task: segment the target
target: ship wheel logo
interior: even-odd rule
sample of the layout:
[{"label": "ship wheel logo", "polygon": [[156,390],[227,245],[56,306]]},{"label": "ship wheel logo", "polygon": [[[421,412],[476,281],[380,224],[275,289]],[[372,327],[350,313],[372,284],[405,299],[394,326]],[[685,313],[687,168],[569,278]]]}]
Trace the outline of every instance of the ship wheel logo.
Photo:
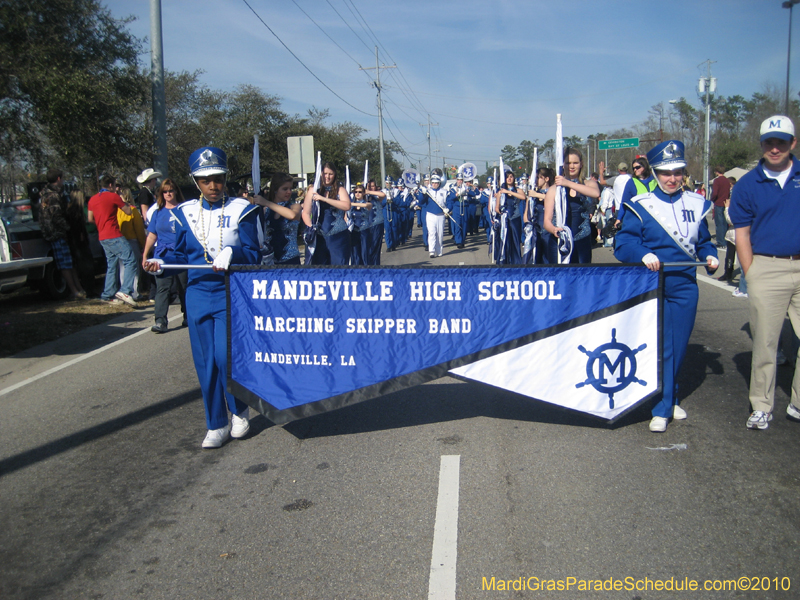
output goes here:
[{"label": "ship wheel logo", "polygon": [[[646,348],[647,344],[643,344],[634,350],[616,340],[616,329],[612,329],[611,341],[603,344],[592,351],[586,350],[582,345],[577,348],[587,356],[586,371],[587,379],[575,385],[577,389],[589,384],[602,394],[608,394],[610,410],[614,408],[614,394],[624,390],[633,382],[645,386],[646,382],[636,377],[637,363],[636,354]],[[608,375],[616,375],[616,381],[615,385],[609,385]]]}]

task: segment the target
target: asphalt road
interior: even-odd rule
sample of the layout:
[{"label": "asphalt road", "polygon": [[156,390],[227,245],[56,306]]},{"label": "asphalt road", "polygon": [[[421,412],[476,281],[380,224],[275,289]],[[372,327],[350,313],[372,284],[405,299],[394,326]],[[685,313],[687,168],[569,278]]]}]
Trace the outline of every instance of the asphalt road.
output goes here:
[{"label": "asphalt road", "polygon": [[[750,347],[747,300],[732,298],[730,288],[701,277],[699,311],[681,381],[688,421],[672,423],[664,435],[648,432],[649,410],[639,410],[611,428],[496,389],[448,378],[281,427],[256,416],[249,436],[213,452],[199,448],[206,429],[186,328],[158,336],[150,333],[151,313],[145,311],[0,361],[0,598],[336,599],[447,597],[431,580],[433,543],[456,542],[446,523],[457,524],[457,553],[436,554],[433,580],[455,565],[456,598],[799,598],[800,485],[794,469],[800,446],[800,425],[784,419],[793,367],[780,367],[775,419],[767,432],[746,431]],[[429,260],[417,228],[409,246],[383,256],[384,264],[486,264],[486,246],[471,238],[463,251],[448,245],[442,258]],[[687,579],[697,581],[698,591],[655,591],[655,579],[683,587]],[[539,580],[558,580],[569,590],[536,590]],[[768,591],[730,591],[731,580],[750,588],[770,586]],[[440,479],[443,455],[460,457]],[[613,262],[610,251],[597,248],[594,262]],[[596,585],[622,589],[578,590],[580,580]],[[728,587],[727,591],[704,591],[704,582]]]}]

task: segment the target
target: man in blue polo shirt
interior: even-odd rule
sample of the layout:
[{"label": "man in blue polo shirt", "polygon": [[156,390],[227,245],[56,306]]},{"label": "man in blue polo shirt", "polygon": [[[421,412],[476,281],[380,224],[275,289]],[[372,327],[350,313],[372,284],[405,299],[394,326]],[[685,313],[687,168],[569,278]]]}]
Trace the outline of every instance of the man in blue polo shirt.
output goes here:
[{"label": "man in blue polo shirt", "polygon": [[[750,323],[753,345],[749,399],[753,411],[746,424],[749,429],[767,429],[772,418],[776,376],[776,357],[781,329],[787,310],[794,329],[800,332],[800,219],[800,161],[791,153],[796,145],[794,124],[787,116],[776,115],[762,122],[760,140],[763,156],[756,168],[744,175],[734,187],[729,212],[730,218],[736,230],[736,251],[747,279],[750,308]],[[790,419],[800,421],[800,369],[795,371],[787,414]]]}]

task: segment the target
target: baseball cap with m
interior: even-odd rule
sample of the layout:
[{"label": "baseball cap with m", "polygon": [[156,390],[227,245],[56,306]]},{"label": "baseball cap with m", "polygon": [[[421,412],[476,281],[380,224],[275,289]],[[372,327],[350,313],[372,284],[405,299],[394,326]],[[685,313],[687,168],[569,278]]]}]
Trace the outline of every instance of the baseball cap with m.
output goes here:
[{"label": "baseball cap with m", "polygon": [[789,117],[782,115],[775,115],[763,121],[760,130],[760,141],[763,142],[770,138],[776,138],[789,141],[795,138],[795,131],[793,123]]}]

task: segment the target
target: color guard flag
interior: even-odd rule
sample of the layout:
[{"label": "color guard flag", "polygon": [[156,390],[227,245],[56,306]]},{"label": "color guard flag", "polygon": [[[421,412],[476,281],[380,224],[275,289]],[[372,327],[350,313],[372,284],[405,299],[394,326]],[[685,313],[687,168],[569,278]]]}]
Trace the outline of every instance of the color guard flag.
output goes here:
[{"label": "color guard flag", "polygon": [[233,267],[228,273],[228,390],[278,424],[338,408],[449,375],[486,384],[612,422],[661,391],[660,277],[643,266],[600,265],[596,266],[391,268],[371,267]]}]

